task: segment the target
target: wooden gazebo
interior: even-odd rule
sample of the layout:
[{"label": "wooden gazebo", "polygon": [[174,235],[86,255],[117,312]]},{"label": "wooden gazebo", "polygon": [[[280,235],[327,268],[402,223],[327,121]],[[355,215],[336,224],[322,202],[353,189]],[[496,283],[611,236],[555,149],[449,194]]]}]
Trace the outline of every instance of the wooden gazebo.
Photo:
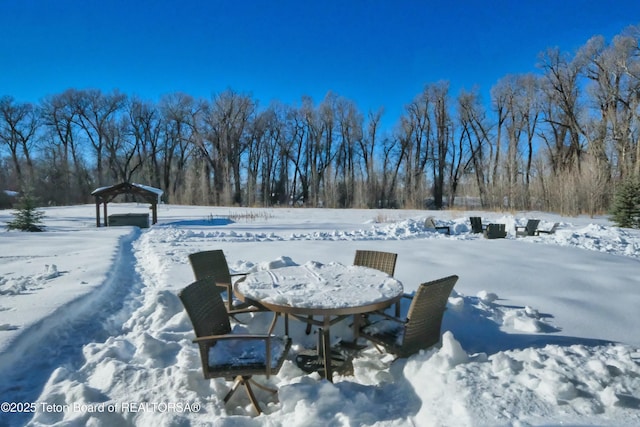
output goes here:
[{"label": "wooden gazebo", "polygon": [[107,204],[120,194],[132,194],[141,198],[145,201],[151,204],[150,208],[152,212],[152,224],[157,223],[157,206],[163,193],[161,189],[133,183],[124,182],[112,186],[99,188],[90,193],[95,197],[96,203],[96,223],[97,227],[101,227],[101,220],[100,205],[103,204],[104,226],[108,226]]}]

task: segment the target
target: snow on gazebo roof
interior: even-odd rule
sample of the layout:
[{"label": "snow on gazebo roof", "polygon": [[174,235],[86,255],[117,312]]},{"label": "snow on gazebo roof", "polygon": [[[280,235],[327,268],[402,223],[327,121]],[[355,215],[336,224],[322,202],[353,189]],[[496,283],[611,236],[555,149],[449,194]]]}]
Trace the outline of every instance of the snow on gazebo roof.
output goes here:
[{"label": "snow on gazebo roof", "polygon": [[123,183],[97,188],[90,194],[97,197],[101,197],[105,195],[113,195],[114,197],[119,194],[126,193],[137,193],[145,195],[150,195],[154,194],[158,198],[156,203],[160,203],[160,199],[163,194],[163,190],[153,187],[145,185],[134,183],[123,182]]}]

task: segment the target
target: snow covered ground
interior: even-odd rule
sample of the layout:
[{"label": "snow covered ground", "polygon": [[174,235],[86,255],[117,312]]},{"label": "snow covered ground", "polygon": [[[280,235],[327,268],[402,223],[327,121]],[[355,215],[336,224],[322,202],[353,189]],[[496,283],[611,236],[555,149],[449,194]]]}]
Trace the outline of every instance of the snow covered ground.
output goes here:
[{"label": "snow covered ground", "polygon": [[[0,425],[174,426],[178,425],[255,426],[463,426],[640,425],[640,231],[614,228],[606,218],[569,218],[537,212],[510,214],[452,211],[261,209],[160,206],[158,225],[142,230],[132,227],[95,228],[94,205],[45,209],[46,233],[0,232]],[[460,276],[444,317],[442,346],[391,363],[392,358],[369,348],[354,360],[354,374],[334,377],[334,383],[303,373],[290,358],[278,375],[263,381],[279,388],[279,401],[258,389],[266,413],[256,418],[243,392],[238,392],[226,406],[221,402],[230,384],[221,379],[203,380],[191,325],[176,294],[194,279],[187,258],[190,252],[222,248],[233,270],[242,271],[310,261],[351,263],[356,248],[398,252],[396,275],[409,293],[420,283],[455,273]],[[505,222],[510,233],[506,239],[490,240],[470,233],[468,216],[480,215],[484,222]],[[542,230],[560,221],[560,229],[553,235],[515,239],[514,225],[525,225],[527,218],[539,218]],[[303,324],[292,321],[293,352],[315,344],[315,335],[305,336]],[[422,227],[427,215],[452,228],[451,237]],[[109,204],[110,213],[146,212],[147,205]],[[242,318],[253,331],[263,330],[268,312]],[[335,340],[350,332],[346,321],[330,329]],[[11,211],[0,211],[0,225],[11,219]]]}]

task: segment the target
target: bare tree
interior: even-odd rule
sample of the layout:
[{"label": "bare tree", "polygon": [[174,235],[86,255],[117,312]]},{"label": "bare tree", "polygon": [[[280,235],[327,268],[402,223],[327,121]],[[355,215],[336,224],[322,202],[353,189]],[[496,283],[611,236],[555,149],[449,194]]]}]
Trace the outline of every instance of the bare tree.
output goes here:
[{"label": "bare tree", "polygon": [[198,132],[196,124],[197,118],[201,113],[202,107],[191,96],[181,93],[174,93],[165,96],[160,100],[159,107],[162,118],[162,126],[160,138],[161,170],[161,186],[168,193],[168,200],[180,200],[180,188],[184,191],[186,166],[191,147],[197,145],[195,141]]},{"label": "bare tree", "polygon": [[57,196],[57,201],[66,204],[74,202],[87,203],[89,199],[93,181],[87,168],[85,155],[83,155],[82,146],[77,139],[78,128],[76,124],[77,120],[76,98],[77,91],[70,89],[62,93],[46,97],[43,101],[40,108],[40,114],[43,124],[49,135],[47,139],[50,143],[50,151],[58,153],[55,157],[61,160],[55,167],[58,171],[58,183],[57,188],[64,188]]},{"label": "bare tree", "polygon": [[338,98],[336,105],[336,118],[338,123],[339,133],[339,138],[335,162],[336,166],[335,171],[335,180],[338,184],[338,196],[337,207],[354,207],[356,188],[356,148],[363,139],[363,118],[355,103],[345,98]]},{"label": "bare tree", "polygon": [[449,156],[450,152],[450,148],[453,144],[453,123],[449,114],[449,82],[441,82],[430,87],[434,102],[435,107],[433,111],[435,126],[435,144],[433,146],[436,154],[433,157],[433,164],[432,171],[434,186],[434,204],[437,209],[441,209],[444,205],[443,200],[444,196],[446,168],[450,160]]},{"label": "bare tree", "polygon": [[327,189],[331,184],[327,182],[330,178],[330,171],[335,153],[333,145],[334,131],[334,104],[335,96],[329,92],[318,108],[314,108],[312,98],[304,96],[301,109],[303,132],[297,132],[297,135],[304,138],[304,142],[301,146],[303,149],[302,162],[298,162],[301,171],[307,170],[301,174],[299,178],[308,180],[308,191],[303,201],[315,207],[327,202],[326,197],[330,195]]},{"label": "bare tree", "polygon": [[504,128],[507,138],[507,155],[505,165],[506,185],[508,193],[508,203],[510,208],[519,208],[528,209],[530,205],[530,197],[529,190],[533,157],[533,144],[540,114],[537,79],[532,75],[508,75],[497,83],[492,90],[501,115],[499,133]]},{"label": "bare tree", "polygon": [[[29,103],[19,103],[9,96],[3,96],[0,100],[0,142],[8,148],[11,156],[19,183],[23,191],[30,190],[35,177],[35,173],[32,158],[32,152],[34,141],[34,136],[39,125],[37,114],[33,105]],[[27,173],[23,173],[22,166],[23,160],[26,165]]]},{"label": "bare tree", "polygon": [[404,186],[407,190],[407,198],[411,207],[422,207],[427,194],[426,187],[427,180],[426,167],[431,165],[431,177],[433,189],[434,206],[439,209],[443,207],[443,202],[445,183],[445,171],[449,160],[449,155],[453,134],[452,129],[453,123],[450,117],[448,93],[449,85],[447,81],[425,86],[424,90],[405,109],[405,114],[401,119],[401,125],[399,137],[404,165],[405,177]]},{"label": "bare tree", "polygon": [[74,116],[76,123],[84,133],[93,148],[95,155],[97,182],[99,186],[105,185],[104,167],[104,163],[103,159],[107,135],[107,132],[111,131],[111,121],[117,114],[123,106],[126,99],[126,96],[116,91],[110,94],[104,94],[99,90],[86,90],[77,92],[74,97],[75,106],[77,114]]},{"label": "bare tree", "polygon": [[427,162],[432,151],[431,147],[433,130],[430,112],[433,108],[431,104],[432,100],[427,85],[422,92],[409,104],[405,108],[405,114],[400,119],[400,127],[398,137],[400,144],[400,157],[403,163],[405,198],[410,207],[417,208],[423,207],[423,200],[425,193],[426,177],[425,173]]},{"label": "bare tree", "polygon": [[128,121],[127,130],[134,141],[134,145],[139,147],[139,154],[141,165],[141,173],[145,182],[156,187],[160,187],[161,183],[161,145],[160,138],[162,126],[162,120],[158,111],[157,107],[149,102],[144,102],[135,97],[130,99],[127,105]]},{"label": "bare tree", "polygon": [[541,84],[543,92],[542,102],[546,104],[544,120],[551,128],[551,133],[545,130],[545,138],[551,151],[551,160],[555,163],[554,170],[571,170],[575,167],[579,170],[585,132],[581,124],[580,115],[581,107],[579,103],[579,77],[582,67],[581,62],[573,60],[555,48],[548,50],[541,55],[539,66],[544,72]]},{"label": "bare tree", "polygon": [[477,91],[467,92],[462,91],[458,98],[458,119],[460,124],[461,134],[460,136],[461,140],[466,140],[469,148],[469,154],[467,162],[463,165],[463,172],[466,173],[472,171],[474,175],[482,207],[488,207],[488,192],[490,164],[492,156],[492,140],[489,133],[492,125],[487,120],[485,108],[481,105]]},{"label": "bare tree", "polygon": [[257,114],[254,120],[250,123],[248,132],[249,140],[247,147],[247,170],[246,193],[246,203],[250,206],[254,205],[259,198],[258,189],[258,178],[263,162],[263,155],[270,156],[265,148],[272,130],[271,126],[272,122],[272,118],[275,113],[273,110],[269,109],[265,111]]},{"label": "bare tree", "polygon": [[124,117],[117,119],[113,118],[106,122],[104,128],[104,136],[105,152],[107,155],[107,165],[110,172],[112,180],[116,182],[132,182],[134,174],[141,168],[145,160],[142,154],[142,149],[143,139],[136,137],[135,133],[131,129],[131,124],[128,118]]},{"label": "bare tree", "polygon": [[264,125],[263,143],[261,145],[261,150],[258,154],[260,160],[261,186],[260,184],[263,205],[267,206],[275,204],[285,204],[287,200],[288,196],[289,175],[288,168],[289,163],[287,155],[282,148],[288,146],[284,141],[286,133],[286,127],[287,107],[279,103],[272,103],[263,115],[261,121]]},{"label": "bare tree", "polygon": [[[379,125],[384,109],[380,109],[375,112],[370,112],[366,135],[358,140],[359,148],[359,153],[362,158],[365,180],[364,189],[366,206],[372,208],[377,206],[377,201],[382,199],[381,188],[377,181],[376,166],[376,148],[378,148],[378,133]],[[384,172],[381,174],[384,176]]]},{"label": "bare tree", "polygon": [[242,200],[240,165],[242,156],[247,147],[248,141],[246,133],[250,121],[255,113],[256,105],[250,97],[238,94],[230,90],[228,90],[218,95],[214,96],[204,116],[204,126],[203,139],[197,144],[212,169],[215,203],[225,205],[240,204]]},{"label": "bare tree", "polygon": [[[285,131],[286,135],[280,142],[281,151],[284,155],[293,165],[293,173],[288,203],[295,203],[299,200],[309,200],[310,188],[310,157],[307,147],[309,140],[306,134],[307,127],[305,124],[305,111],[301,108],[290,108],[287,113]],[[275,194],[282,203],[282,196],[279,196],[280,185]]]}]

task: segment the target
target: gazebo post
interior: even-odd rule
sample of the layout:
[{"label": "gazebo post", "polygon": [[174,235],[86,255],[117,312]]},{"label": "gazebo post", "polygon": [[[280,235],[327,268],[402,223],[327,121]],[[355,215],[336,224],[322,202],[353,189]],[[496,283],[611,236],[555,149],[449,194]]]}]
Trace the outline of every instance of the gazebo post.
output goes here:
[{"label": "gazebo post", "polygon": [[100,227],[100,203],[98,197],[96,197],[96,226],[99,227]]},{"label": "gazebo post", "polygon": [[154,203],[152,205],[152,224],[156,224],[157,222],[157,205],[158,204]]},{"label": "gazebo post", "polygon": [[104,201],[104,226],[107,227],[108,225],[107,207],[107,203],[108,202]]}]

